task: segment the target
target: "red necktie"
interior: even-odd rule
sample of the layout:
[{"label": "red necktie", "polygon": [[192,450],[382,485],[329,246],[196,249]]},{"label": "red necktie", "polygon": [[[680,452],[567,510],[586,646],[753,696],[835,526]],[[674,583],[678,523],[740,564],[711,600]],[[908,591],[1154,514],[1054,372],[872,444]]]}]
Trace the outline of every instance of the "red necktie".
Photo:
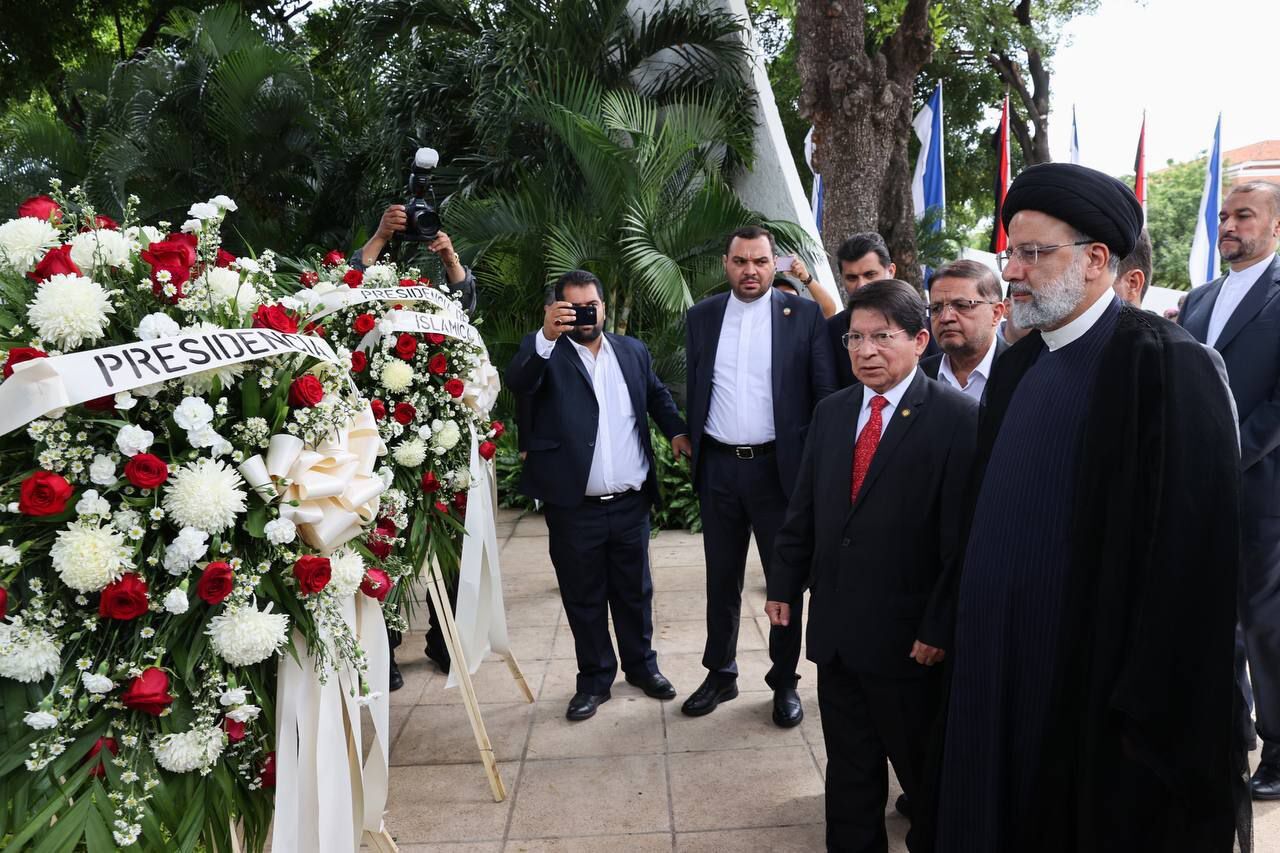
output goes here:
[{"label": "red necktie", "polygon": [[878,395],[870,400],[871,415],[855,443],[852,473],[851,502],[855,501],[880,441],[882,429],[882,410],[890,403],[885,397]]}]

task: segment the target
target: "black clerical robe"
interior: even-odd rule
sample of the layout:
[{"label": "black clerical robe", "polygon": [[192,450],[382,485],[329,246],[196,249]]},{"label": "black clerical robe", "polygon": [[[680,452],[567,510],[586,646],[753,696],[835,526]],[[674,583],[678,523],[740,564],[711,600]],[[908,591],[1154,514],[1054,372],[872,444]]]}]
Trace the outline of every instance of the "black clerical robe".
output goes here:
[{"label": "black clerical robe", "polygon": [[[1233,645],[1239,536],[1237,453],[1230,407],[1216,370],[1199,345],[1181,329],[1157,316],[1124,306],[1103,351],[1092,392],[1073,404],[1086,407],[1070,512],[1070,559],[1060,595],[1060,638],[1045,665],[1054,675],[1039,755],[1025,757],[1035,767],[1023,808],[1004,811],[1003,851],[1190,853],[1231,850],[1235,823],[1232,806]],[[991,377],[981,418],[970,506],[974,506],[999,431],[1020,382],[1046,348],[1035,332],[1009,349]],[[958,624],[955,654],[964,655]],[[944,791],[937,809],[948,809]],[[1021,523],[1038,525],[1030,513]]]}]

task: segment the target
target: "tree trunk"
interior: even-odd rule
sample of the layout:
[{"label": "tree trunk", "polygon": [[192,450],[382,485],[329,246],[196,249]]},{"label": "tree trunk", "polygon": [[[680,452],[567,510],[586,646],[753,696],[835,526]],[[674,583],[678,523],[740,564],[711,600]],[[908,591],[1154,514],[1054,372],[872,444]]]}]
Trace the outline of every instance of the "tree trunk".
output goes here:
[{"label": "tree trunk", "polygon": [[1024,167],[1050,161],[1048,127],[1050,103],[1050,76],[1032,30],[1031,0],[1020,0],[1014,11],[1014,18],[1023,29],[1027,63],[1024,67],[1005,52],[988,54],[987,61],[1009,88],[1012,96],[1010,128],[1023,154]]},{"label": "tree trunk", "polygon": [[901,276],[919,283],[907,158],[913,81],[933,51],[927,17],[930,0],[908,0],[898,30],[875,52],[867,54],[864,3],[838,0],[798,0],[795,29],[799,47],[797,65],[802,82],[800,113],[814,124],[814,164],[823,181],[823,242],[831,252],[847,237],[859,231],[880,230],[890,241]]}]

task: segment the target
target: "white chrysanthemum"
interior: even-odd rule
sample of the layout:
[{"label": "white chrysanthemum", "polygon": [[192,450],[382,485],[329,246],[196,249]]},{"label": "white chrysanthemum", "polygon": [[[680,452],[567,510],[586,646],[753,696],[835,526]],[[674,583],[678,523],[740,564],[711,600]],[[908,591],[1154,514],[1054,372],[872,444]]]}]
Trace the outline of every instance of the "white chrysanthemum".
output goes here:
[{"label": "white chrysanthemum", "polygon": [[289,622],[287,615],[271,613],[273,604],[269,603],[265,611],[258,611],[255,604],[233,608],[215,616],[210,620],[207,630],[212,647],[216,653],[232,666],[249,666],[260,662],[272,656],[286,641]]},{"label": "white chrysanthemum", "polygon": [[261,297],[254,285],[246,281],[241,281],[239,273],[232,269],[215,267],[208,270],[203,277],[209,289],[210,298],[214,305],[230,305],[233,301],[241,314],[250,312],[261,303]]},{"label": "white chrysanthemum", "polygon": [[384,388],[392,392],[401,392],[407,389],[414,379],[414,371],[410,365],[399,359],[387,359],[381,371],[380,382]]},{"label": "white chrysanthemum", "polygon": [[445,451],[453,449],[457,444],[461,436],[461,432],[457,423],[451,420],[443,423],[441,427],[436,430],[433,437],[433,442],[434,446]]},{"label": "white chrysanthemum", "polygon": [[189,396],[184,398],[177,408],[173,411],[173,417],[178,426],[189,431],[211,424],[214,417],[214,410],[203,398],[193,396]]},{"label": "white chrysanthemum", "polygon": [[419,466],[426,460],[427,448],[424,442],[417,438],[412,438],[397,445],[394,449],[392,454],[395,461],[402,466],[411,468]]},{"label": "white chrysanthemum", "polygon": [[166,314],[157,312],[145,316],[140,322],[135,332],[139,340],[152,340],[181,334],[181,328],[177,322]]},{"label": "white chrysanthemum", "polygon": [[[246,363],[235,363],[222,366],[183,377],[184,388],[195,394],[206,394],[211,390],[215,377],[220,381],[221,387],[224,391],[234,387],[246,368]],[[221,327],[213,323],[201,322],[185,327],[184,332],[207,331],[221,331]]]},{"label": "white chrysanthemum", "polygon": [[24,716],[24,723],[34,730],[48,730],[56,727],[59,721],[55,715],[46,711],[36,711],[34,712],[27,712]]},{"label": "white chrysanthemum", "polygon": [[398,285],[399,276],[394,266],[383,264],[375,264],[365,268],[362,286],[367,287],[393,287]]},{"label": "white chrysanthemum", "polygon": [[59,231],[46,221],[31,217],[23,217],[6,222],[0,226],[0,262],[21,273],[29,272],[36,262],[45,255],[46,250],[57,245],[59,240]]},{"label": "white chrysanthemum", "polygon": [[78,521],[70,524],[58,533],[50,551],[52,563],[66,585],[82,593],[97,592],[122,576],[126,570],[133,568],[132,549],[125,544],[125,535],[112,527]]},{"label": "white chrysanthemum", "polygon": [[288,518],[277,518],[267,523],[264,527],[264,533],[267,539],[271,544],[280,545],[288,544],[294,541],[296,537],[296,524]]},{"label": "white chrysanthemum", "polygon": [[92,694],[104,694],[110,692],[115,686],[114,682],[107,676],[88,672],[81,672],[81,679],[86,690]]},{"label": "white chrysanthemum", "polygon": [[164,495],[164,508],[179,525],[214,534],[233,527],[237,516],[246,510],[246,493],[241,487],[244,481],[237,471],[219,459],[202,459],[179,468],[172,476]]},{"label": "white chrysanthemum", "polygon": [[25,683],[35,683],[50,675],[57,674],[61,670],[60,647],[52,636],[40,628],[24,626],[18,618],[11,623],[0,622],[0,676]]},{"label": "white chrysanthemum", "polygon": [[127,236],[117,231],[108,229],[84,231],[72,238],[70,255],[72,260],[85,275],[93,275],[94,271],[103,268],[130,269],[133,246]]},{"label": "white chrysanthemum", "polygon": [[163,600],[163,606],[166,612],[171,614],[178,615],[185,613],[189,608],[189,600],[186,592],[179,588],[174,588],[168,592]]},{"label": "white chrysanthemum", "polygon": [[105,290],[98,284],[87,277],[67,274],[53,275],[38,289],[28,309],[28,318],[44,340],[56,342],[63,349],[73,349],[86,342],[92,343],[102,338],[109,323],[109,315],[115,311]]},{"label": "white chrysanthemum", "polygon": [[116,445],[122,454],[131,457],[147,451],[154,441],[154,433],[139,426],[130,424],[120,428],[116,438]]},{"label": "white chrysanthemum", "polygon": [[223,728],[215,727],[195,728],[179,733],[160,736],[152,744],[152,750],[158,764],[166,770],[176,773],[184,773],[198,770],[205,773],[212,769],[220,757],[227,742],[227,737]]},{"label": "white chrysanthemum", "polygon": [[365,564],[360,554],[354,550],[343,548],[330,556],[331,579],[329,585],[335,595],[341,598],[352,595],[358,590],[365,574]]}]

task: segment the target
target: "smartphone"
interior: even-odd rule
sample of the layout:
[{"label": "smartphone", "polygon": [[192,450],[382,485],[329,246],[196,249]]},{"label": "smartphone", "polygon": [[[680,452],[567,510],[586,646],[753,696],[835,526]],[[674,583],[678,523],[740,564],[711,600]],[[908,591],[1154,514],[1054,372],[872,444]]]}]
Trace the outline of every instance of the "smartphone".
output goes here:
[{"label": "smartphone", "polygon": [[785,255],[776,257],[776,271],[786,273],[790,271],[791,267],[796,257],[792,255]]},{"label": "smartphone", "polygon": [[595,306],[574,306],[575,317],[572,326],[594,326],[597,322],[597,310]]}]

